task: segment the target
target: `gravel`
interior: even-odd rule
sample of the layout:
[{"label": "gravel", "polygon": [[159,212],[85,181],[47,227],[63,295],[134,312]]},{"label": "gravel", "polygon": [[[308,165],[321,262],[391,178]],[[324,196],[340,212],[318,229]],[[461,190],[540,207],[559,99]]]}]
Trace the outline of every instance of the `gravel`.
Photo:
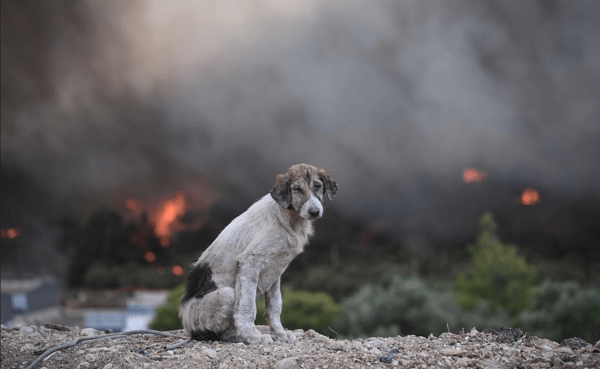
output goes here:
[{"label": "gravel", "polygon": [[[114,369],[159,368],[268,368],[286,369],[299,368],[368,368],[372,367],[433,368],[548,368],[553,367],[600,368],[600,341],[593,345],[579,338],[567,339],[559,343],[529,335],[517,329],[503,328],[497,331],[487,329],[479,333],[476,329],[460,334],[444,333],[437,337],[400,336],[387,338],[372,338],[347,340],[330,338],[313,331],[294,330],[297,340],[295,344],[275,343],[263,345],[249,345],[230,343],[193,341],[183,347],[171,350],[164,348],[186,338],[183,331],[170,331],[177,337],[166,337],[147,334],[137,334],[111,339],[83,342],[75,346],[55,352],[38,364],[36,368],[91,368]],[[15,329],[2,326],[1,339],[1,368],[25,368],[48,349],[70,342],[85,335],[97,337],[106,336],[104,332],[48,324],[40,327],[34,326]],[[268,327],[258,327],[264,332],[268,332]]]}]

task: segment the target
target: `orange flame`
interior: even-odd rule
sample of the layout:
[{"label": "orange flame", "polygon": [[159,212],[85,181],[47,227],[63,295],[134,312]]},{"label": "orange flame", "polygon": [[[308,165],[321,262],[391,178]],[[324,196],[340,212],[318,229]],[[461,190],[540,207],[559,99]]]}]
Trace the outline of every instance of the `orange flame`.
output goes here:
[{"label": "orange flame", "polygon": [[465,183],[482,182],[486,179],[486,177],[485,173],[475,168],[466,168],[463,172],[463,180]]},{"label": "orange flame", "polygon": [[538,191],[532,188],[526,188],[521,195],[521,202],[523,205],[530,206],[536,205],[540,200],[540,195]]},{"label": "orange flame", "polygon": [[151,263],[152,263],[156,260],[156,256],[153,252],[147,251],[144,256],[147,261]]},{"label": "orange flame", "polygon": [[170,244],[170,238],[173,232],[173,228],[177,227],[177,221],[178,217],[185,214],[186,210],[186,202],[183,192],[178,192],[174,198],[165,201],[154,217],[155,229],[155,233],[160,239],[161,245],[167,248]]},{"label": "orange flame", "polygon": [[6,238],[13,239],[19,236],[19,230],[14,228],[10,228],[6,229],[2,229],[0,230],[0,234],[1,238]]},{"label": "orange flame", "polygon": [[174,275],[181,276],[184,272],[184,270],[182,266],[180,265],[174,265],[172,268],[172,272]]}]

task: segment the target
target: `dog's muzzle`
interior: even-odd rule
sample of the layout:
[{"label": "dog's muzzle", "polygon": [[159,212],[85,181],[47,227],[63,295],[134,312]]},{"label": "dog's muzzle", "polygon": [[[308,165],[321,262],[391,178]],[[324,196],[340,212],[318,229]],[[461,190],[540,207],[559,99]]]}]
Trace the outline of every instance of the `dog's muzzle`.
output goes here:
[{"label": "dog's muzzle", "polygon": [[323,212],[323,208],[321,202],[318,198],[311,194],[311,198],[302,206],[302,208],[299,215],[306,219],[314,220],[322,216]]}]

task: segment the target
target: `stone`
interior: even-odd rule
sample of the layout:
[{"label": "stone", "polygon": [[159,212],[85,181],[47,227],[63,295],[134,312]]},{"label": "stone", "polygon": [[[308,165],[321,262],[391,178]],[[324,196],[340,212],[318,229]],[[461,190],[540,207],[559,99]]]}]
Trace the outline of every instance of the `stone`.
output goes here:
[{"label": "stone", "polygon": [[459,349],[455,349],[449,348],[448,349],[444,349],[440,350],[440,353],[444,355],[453,356],[463,355],[464,353],[464,351]]},{"label": "stone", "polygon": [[208,348],[204,348],[203,351],[204,354],[212,359],[214,359],[218,357],[218,354],[216,350]]},{"label": "stone", "polygon": [[96,336],[101,334],[101,332],[93,328],[85,328],[81,330],[80,335],[83,336]]},{"label": "stone", "polygon": [[293,368],[297,366],[297,359],[294,357],[290,357],[281,360],[276,363],[273,368],[276,369],[289,369]]},{"label": "stone", "polygon": [[573,351],[571,348],[567,347],[559,347],[555,349],[554,348],[554,352],[561,354],[564,354],[573,355]]}]

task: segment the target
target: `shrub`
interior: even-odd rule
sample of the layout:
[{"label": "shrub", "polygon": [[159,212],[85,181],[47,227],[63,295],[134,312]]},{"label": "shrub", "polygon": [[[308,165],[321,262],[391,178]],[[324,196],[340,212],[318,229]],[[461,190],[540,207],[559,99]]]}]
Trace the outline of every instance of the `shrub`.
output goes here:
[{"label": "shrub", "polygon": [[[281,319],[285,328],[292,329],[312,329],[324,334],[328,332],[328,327],[332,325],[334,320],[339,315],[341,308],[330,296],[324,293],[315,293],[304,291],[298,291],[294,290],[284,285],[282,289],[283,309]],[[178,315],[178,308],[185,290],[185,284],[181,284],[170,291],[168,301],[166,305],[161,307],[157,310],[157,316],[151,324],[152,329],[167,330],[180,329],[182,325]],[[260,301],[257,305],[257,315],[256,324],[267,324],[264,315],[264,302]]]},{"label": "shrub", "polygon": [[546,279],[536,291],[533,306],[519,316],[518,323],[522,329],[532,334],[557,341],[573,337],[579,337],[593,343],[600,339],[600,288],[584,288],[579,283],[572,281],[557,282]]},{"label": "shrub", "polygon": [[161,330],[174,330],[183,328],[178,315],[178,309],[186,287],[184,282],[176,287],[169,291],[169,294],[167,304],[157,309],[156,317],[150,325],[150,329]]},{"label": "shrub", "polygon": [[356,294],[342,302],[344,312],[343,317],[336,326],[343,335],[350,337],[391,336],[402,334],[411,334],[427,336],[431,333],[438,334],[447,330],[448,326],[454,326],[457,307],[448,293],[441,293],[431,290],[422,279],[413,277],[407,279],[397,275],[393,277],[387,287],[380,285],[368,285],[360,289]]},{"label": "shrub", "polygon": [[[286,328],[291,330],[296,329],[302,329],[306,330],[311,329],[323,334],[331,333],[328,327],[332,326],[341,311],[340,305],[336,303],[330,295],[322,292],[313,292],[298,290],[293,290],[291,287],[283,285],[282,292],[283,307],[281,317],[282,325]],[[257,305],[257,315],[256,324],[267,324],[264,314],[265,310],[263,298]]]},{"label": "shrub", "polygon": [[472,267],[465,272],[458,274],[455,281],[454,290],[456,301],[463,307],[472,309],[483,301],[488,302],[493,310],[506,310],[511,317],[515,317],[522,311],[528,307],[531,301],[535,279],[535,268],[527,263],[525,259],[519,255],[515,246],[504,244],[500,241],[496,233],[496,225],[490,213],[486,213],[480,218],[481,232],[475,245],[469,245],[468,249],[472,257]]}]

